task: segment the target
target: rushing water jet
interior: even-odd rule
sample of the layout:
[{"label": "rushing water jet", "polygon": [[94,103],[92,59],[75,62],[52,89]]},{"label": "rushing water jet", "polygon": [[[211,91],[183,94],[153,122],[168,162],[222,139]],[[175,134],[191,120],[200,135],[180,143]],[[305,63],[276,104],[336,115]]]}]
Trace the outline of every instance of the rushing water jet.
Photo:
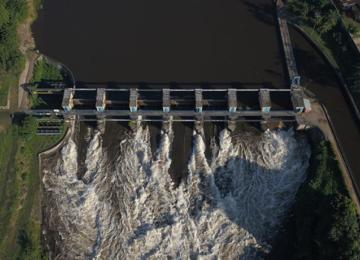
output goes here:
[{"label": "rushing water jet", "polygon": [[212,157],[209,161],[205,155],[205,144],[201,130],[193,133],[193,151],[188,164],[188,173],[177,188],[174,188],[169,172],[171,161],[171,147],[173,136],[171,127],[162,131],[159,146],[155,155],[151,153],[149,128],[140,124],[133,133],[129,133],[118,145],[120,150],[119,157],[115,160],[107,155],[107,148],[103,147],[101,132],[95,131],[92,135],[86,155],[86,172],[78,175],[76,143],[71,138],[62,149],[61,155],[54,170],[45,169],[43,180],[46,194],[45,213],[48,219],[44,225],[45,238],[52,230],[59,235],[52,237],[48,236],[46,241],[54,243],[50,257],[60,259],[92,258],[109,259],[160,259],[168,257],[185,259],[196,257],[211,259],[216,256],[224,258],[255,258],[269,249],[268,242],[273,238],[293,200],[297,190],[305,177],[310,153],[306,140],[298,136],[291,130],[267,131],[259,136],[249,133],[240,132],[233,134],[226,130],[221,131],[218,144],[212,146]]}]

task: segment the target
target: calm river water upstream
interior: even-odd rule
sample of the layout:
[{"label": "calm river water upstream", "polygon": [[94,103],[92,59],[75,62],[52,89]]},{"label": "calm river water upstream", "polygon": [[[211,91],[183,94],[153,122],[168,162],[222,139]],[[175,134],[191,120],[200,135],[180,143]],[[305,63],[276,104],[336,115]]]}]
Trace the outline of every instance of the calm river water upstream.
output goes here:
[{"label": "calm river water upstream", "polygon": [[227,1],[209,0],[189,0],[177,1],[157,0],[153,1],[139,0],[109,0],[104,3],[96,0],[45,0],[43,9],[33,27],[37,46],[43,53],[64,63],[72,69],[78,81],[105,82],[111,81],[120,82],[134,81],[157,82],[227,82],[236,81],[244,83],[256,83],[267,82],[277,87],[286,85],[283,67],[283,61],[274,19],[274,7],[271,0],[231,0]]}]

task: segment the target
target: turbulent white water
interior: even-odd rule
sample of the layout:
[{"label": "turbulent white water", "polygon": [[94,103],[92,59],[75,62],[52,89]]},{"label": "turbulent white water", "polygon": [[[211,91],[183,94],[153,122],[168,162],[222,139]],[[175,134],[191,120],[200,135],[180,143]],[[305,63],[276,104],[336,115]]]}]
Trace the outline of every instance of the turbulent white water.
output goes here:
[{"label": "turbulent white water", "polygon": [[269,249],[267,243],[275,234],[293,200],[299,186],[304,180],[310,153],[306,140],[295,138],[293,131],[267,131],[259,137],[249,134],[231,137],[229,132],[225,130],[220,135],[219,146],[214,145],[212,158],[209,163],[205,156],[205,145],[201,134],[193,133],[193,151],[188,166],[189,175],[183,180],[178,188],[174,189],[170,176],[172,134],[171,130],[162,133],[161,140],[156,156],[152,157],[150,146],[149,129],[140,126],[136,132],[128,136],[119,144],[120,156],[116,159],[108,157],[103,147],[101,134],[97,131],[91,139],[86,156],[87,171],[80,180],[77,176],[77,146],[71,138],[62,149],[61,156],[54,170],[46,170],[43,180],[48,203],[45,208],[47,223],[45,228],[47,234],[59,234],[52,238],[56,243],[52,258],[61,259],[165,259],[169,258],[184,259],[240,259],[253,259]]}]

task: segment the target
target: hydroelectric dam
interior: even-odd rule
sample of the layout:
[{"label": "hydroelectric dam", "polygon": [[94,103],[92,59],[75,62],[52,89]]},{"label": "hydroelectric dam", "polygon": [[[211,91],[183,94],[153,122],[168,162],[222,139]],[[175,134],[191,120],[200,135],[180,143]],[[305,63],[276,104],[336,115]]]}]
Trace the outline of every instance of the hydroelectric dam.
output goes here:
[{"label": "hydroelectric dam", "polygon": [[268,120],[299,121],[301,113],[305,111],[306,105],[302,88],[284,89],[236,89],[232,88],[206,89],[172,89],[168,88],[158,89],[145,89],[131,88],[127,89],[117,88],[34,88],[28,87],[27,90],[33,95],[55,95],[61,103],[57,102],[50,108],[44,109],[40,108],[24,111],[28,114],[35,116],[54,116],[69,119],[76,116],[80,120],[91,121],[95,120],[116,121],[130,121],[140,119],[144,121],[160,121],[170,119],[174,121],[240,121],[259,122]]},{"label": "hydroelectric dam", "polygon": [[139,119],[143,121],[171,121],[190,122],[194,121],[201,122],[234,122],[238,121],[255,122],[269,122],[274,121],[297,122],[301,127],[304,123],[300,114],[310,110],[310,103],[306,98],[300,80],[295,61],[283,4],[282,0],[276,0],[277,20],[289,82],[289,89],[277,89],[260,86],[259,88],[238,88],[229,83],[222,84],[214,83],[194,83],[191,88],[178,88],[176,84],[162,84],[161,88],[142,88],[140,84],[123,84],[119,88],[91,86],[86,88],[78,87],[74,79],[71,87],[65,84],[54,82],[47,83],[45,87],[37,87],[30,84],[24,86],[30,95],[51,97],[51,101],[47,102],[48,106],[40,106],[24,111],[26,114],[38,117],[45,117],[65,119],[77,119],[81,121],[133,121]]},{"label": "hydroelectric dam", "polygon": [[[33,108],[24,112],[39,119],[39,124],[44,132],[58,126],[51,122],[70,121],[71,126],[63,139],[61,148],[43,157],[43,238],[51,258],[157,259],[172,258],[190,259],[194,258],[253,259],[270,251],[268,243],[276,235],[300,185],[306,176],[310,152],[305,136],[290,129],[275,131],[256,131],[252,128],[232,130],[238,121],[263,123],[289,122],[302,125],[302,114],[309,110],[307,99],[300,84],[293,57],[290,55],[288,86],[266,84],[210,81],[206,82],[177,82],[121,83],[74,82],[66,85],[58,82],[24,86],[35,102]],[[283,54],[292,54],[291,45],[286,45],[288,49]],[[91,123],[77,123],[81,121],[97,122],[98,128]],[[228,122],[228,128],[214,122]],[[142,123],[143,121],[160,122],[156,123]],[[123,124],[117,121],[132,122]]]}]

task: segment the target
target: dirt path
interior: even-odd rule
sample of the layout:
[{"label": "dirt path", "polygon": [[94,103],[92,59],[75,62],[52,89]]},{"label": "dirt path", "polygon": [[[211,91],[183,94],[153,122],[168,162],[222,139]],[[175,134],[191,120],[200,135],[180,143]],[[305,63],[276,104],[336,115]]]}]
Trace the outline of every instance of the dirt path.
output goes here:
[{"label": "dirt path", "polygon": [[21,86],[31,80],[33,71],[34,65],[37,59],[38,55],[35,51],[35,42],[32,35],[31,26],[32,22],[36,19],[36,11],[33,0],[27,0],[28,6],[29,14],[25,21],[18,27],[18,34],[20,41],[20,50],[24,55],[26,59],[25,66],[19,78],[17,93],[17,101],[13,100],[13,102],[18,104],[10,104],[11,110],[16,110],[20,109],[20,110],[24,109],[28,107],[28,101],[27,94]]}]

